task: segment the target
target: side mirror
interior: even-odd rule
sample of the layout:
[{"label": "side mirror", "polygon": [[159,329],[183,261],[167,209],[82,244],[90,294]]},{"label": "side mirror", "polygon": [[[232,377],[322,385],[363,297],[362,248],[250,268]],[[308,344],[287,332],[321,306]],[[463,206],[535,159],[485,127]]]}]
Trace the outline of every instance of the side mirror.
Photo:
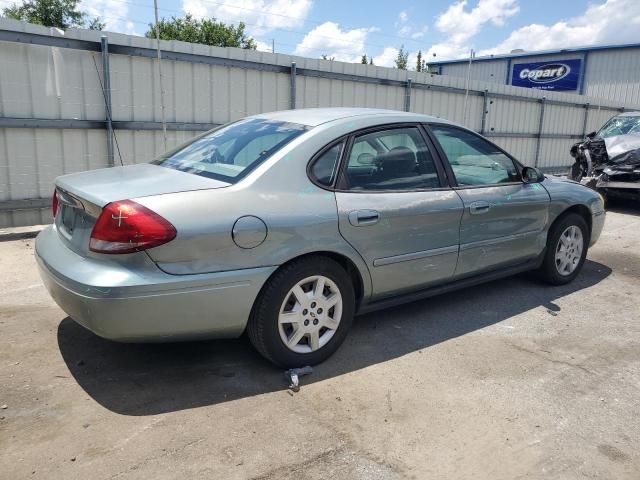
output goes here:
[{"label": "side mirror", "polygon": [[544,174],[536,168],[525,166],[522,172],[522,176],[524,183],[530,184],[534,183],[538,183],[544,180]]},{"label": "side mirror", "polygon": [[594,131],[589,133],[585,136],[590,139],[591,139],[595,137],[597,133],[597,132]]}]

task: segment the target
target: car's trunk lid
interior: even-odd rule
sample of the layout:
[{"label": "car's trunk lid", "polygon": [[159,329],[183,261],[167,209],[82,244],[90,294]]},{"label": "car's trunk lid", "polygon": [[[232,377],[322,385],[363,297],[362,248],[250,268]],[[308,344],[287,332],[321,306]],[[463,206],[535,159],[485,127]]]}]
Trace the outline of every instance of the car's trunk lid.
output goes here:
[{"label": "car's trunk lid", "polygon": [[59,204],[55,224],[62,240],[73,251],[81,255],[87,255],[90,236],[94,225],[104,206],[115,201],[186,191],[219,188],[230,185],[224,182],[151,164],[141,164],[132,166],[107,168],[62,176],[56,179],[56,188]]},{"label": "car's trunk lid", "polygon": [[197,175],[151,164],[140,164],[130,166],[109,168],[83,172],[62,176],[56,179],[56,185],[62,189],[71,193],[100,207],[117,200],[122,200],[140,197],[185,191],[226,187],[228,183]]}]

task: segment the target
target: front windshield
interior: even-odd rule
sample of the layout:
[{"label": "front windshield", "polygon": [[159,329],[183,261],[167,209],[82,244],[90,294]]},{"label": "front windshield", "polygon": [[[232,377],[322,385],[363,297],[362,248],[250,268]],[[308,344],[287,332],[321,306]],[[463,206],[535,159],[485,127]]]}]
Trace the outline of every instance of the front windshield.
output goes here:
[{"label": "front windshield", "polygon": [[628,134],[640,134],[640,115],[636,116],[619,116],[611,118],[598,132],[597,136],[604,139],[614,136]]},{"label": "front windshield", "polygon": [[243,176],[296,137],[306,131],[307,127],[302,125],[266,119],[246,119],[221,127],[195,139],[190,143],[166,154],[152,163],[166,167],[203,176],[217,179],[233,183]]}]

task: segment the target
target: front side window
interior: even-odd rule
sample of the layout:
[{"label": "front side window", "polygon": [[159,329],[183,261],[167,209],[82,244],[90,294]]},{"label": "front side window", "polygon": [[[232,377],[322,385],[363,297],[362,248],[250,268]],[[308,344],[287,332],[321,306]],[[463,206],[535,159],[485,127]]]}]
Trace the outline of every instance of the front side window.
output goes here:
[{"label": "front side window", "polygon": [[343,188],[355,191],[413,190],[437,188],[441,186],[432,154],[417,127],[402,128],[385,130],[362,135],[355,138],[345,168],[343,176]]},{"label": "front side window", "polygon": [[265,160],[292,140],[307,130],[307,126],[266,119],[246,119],[224,126],[197,138],[190,143],[166,154],[152,163],[166,167],[203,176],[217,179],[233,183]]},{"label": "front side window", "polygon": [[475,186],[517,182],[521,181],[520,175],[512,159],[507,156],[495,146],[481,137],[457,128],[437,125],[431,125],[431,129],[439,143],[454,174],[459,186]]}]

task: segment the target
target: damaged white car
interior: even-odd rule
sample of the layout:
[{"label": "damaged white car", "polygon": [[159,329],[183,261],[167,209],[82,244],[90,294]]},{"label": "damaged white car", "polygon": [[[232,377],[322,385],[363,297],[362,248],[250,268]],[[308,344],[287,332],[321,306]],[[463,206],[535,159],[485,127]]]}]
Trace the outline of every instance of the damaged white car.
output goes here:
[{"label": "damaged white car", "polygon": [[595,189],[606,197],[613,197],[626,198],[640,201],[640,111],[622,113],[612,118],[597,132],[590,133],[584,141],[573,145],[570,151],[575,160],[569,173],[569,178],[578,181]]}]

